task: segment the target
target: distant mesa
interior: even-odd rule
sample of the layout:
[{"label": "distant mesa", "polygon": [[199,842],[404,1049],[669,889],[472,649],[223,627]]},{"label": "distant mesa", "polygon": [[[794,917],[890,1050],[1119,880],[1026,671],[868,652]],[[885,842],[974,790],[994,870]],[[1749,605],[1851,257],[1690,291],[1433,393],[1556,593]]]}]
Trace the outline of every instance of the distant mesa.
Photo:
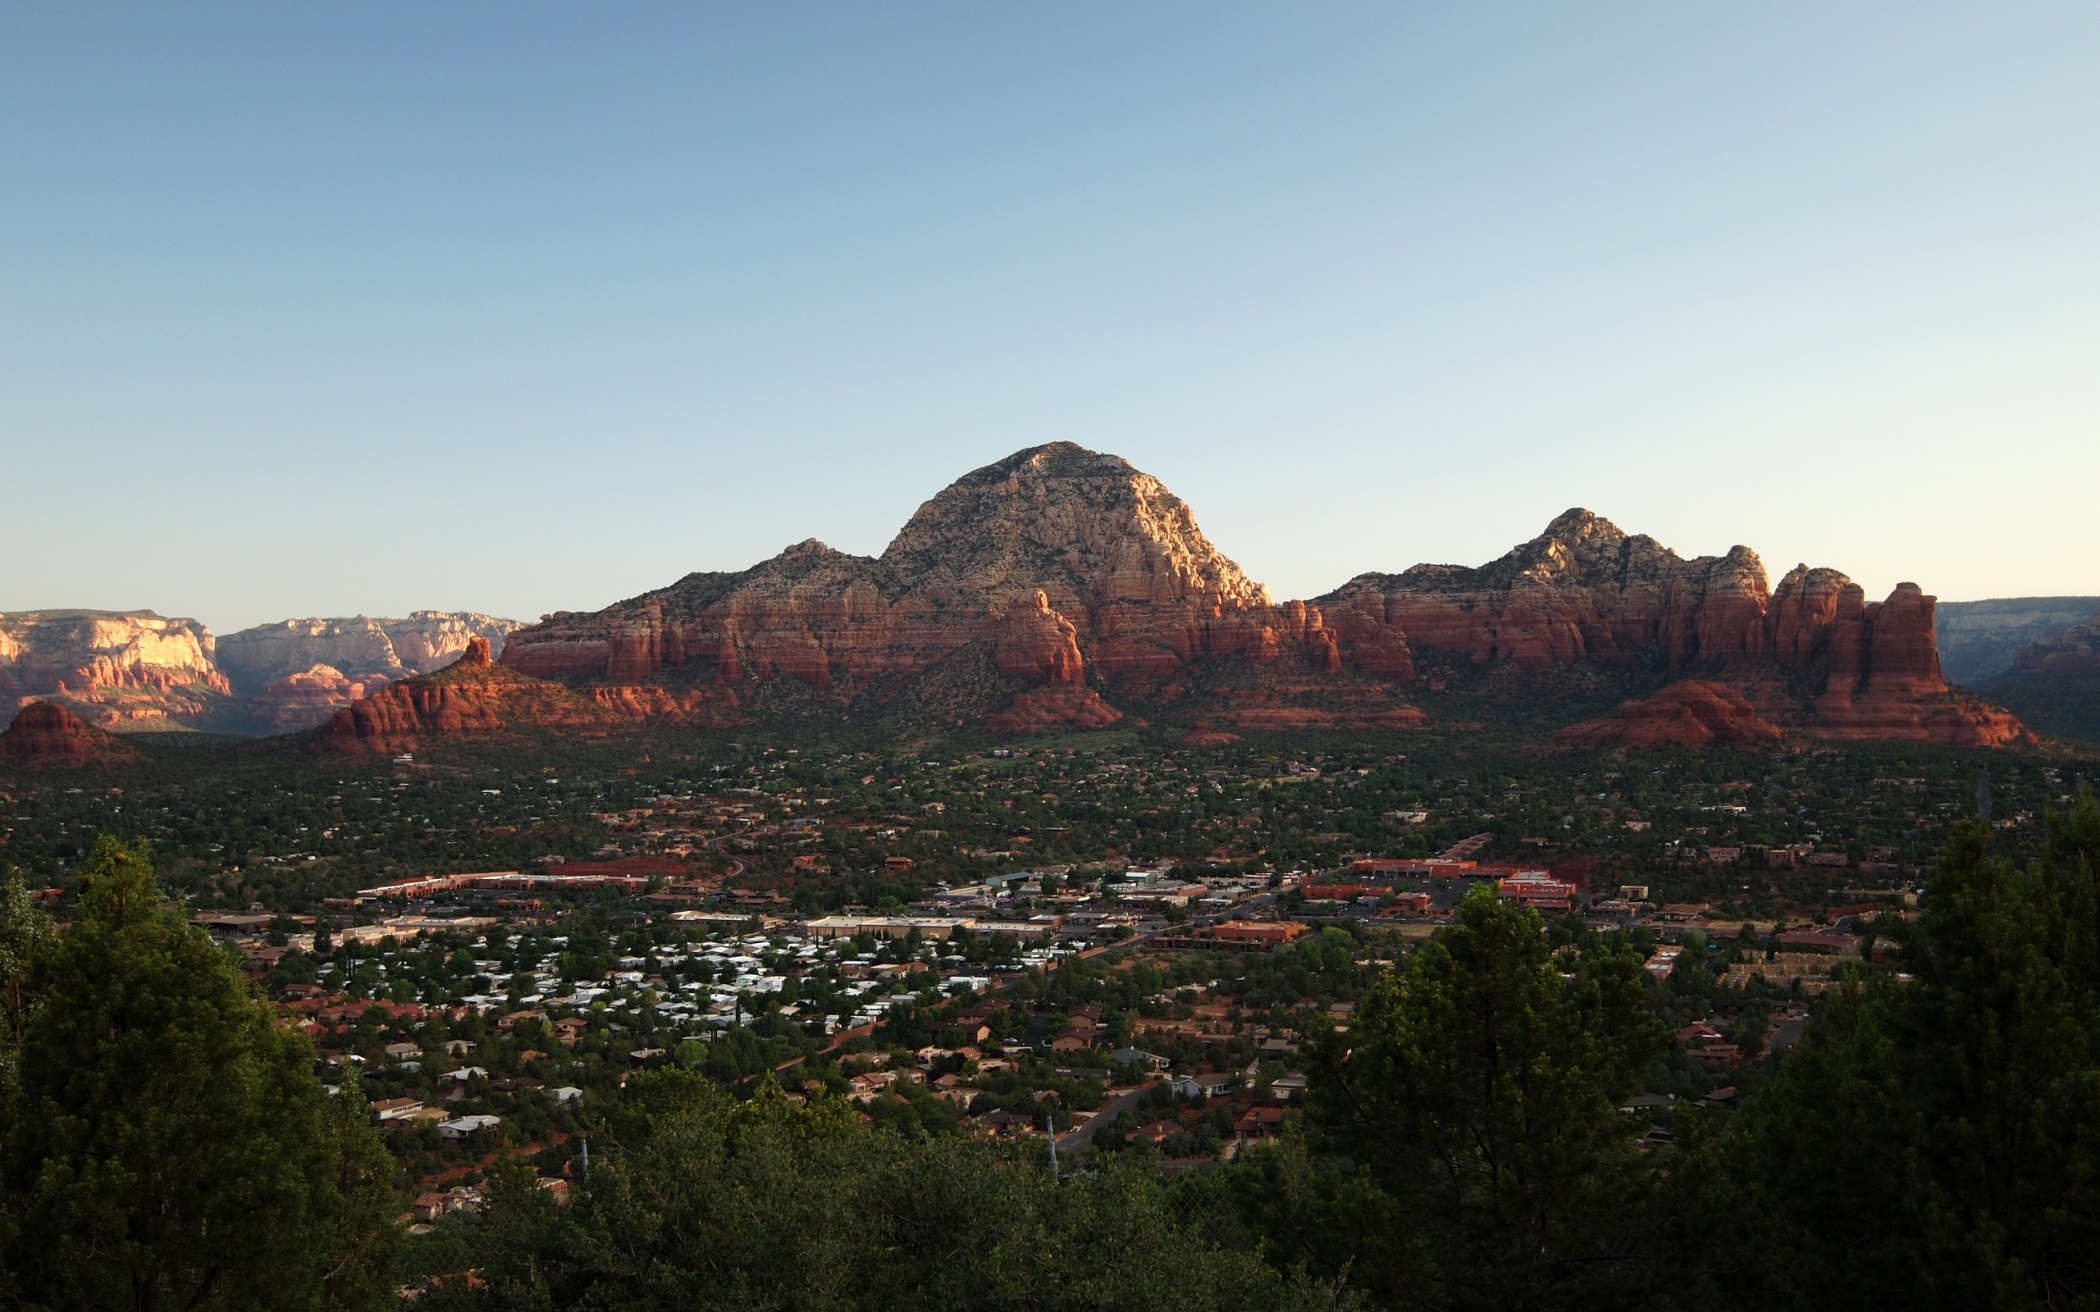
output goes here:
[{"label": "distant mesa", "polygon": [[1996,599],[1939,604],[1936,613],[1936,628],[1945,676],[1951,684],[1979,689],[1988,681],[2013,671],[2020,650],[2082,625],[2100,608],[2100,596],[2058,596]]},{"label": "distant mesa", "polygon": [[2045,676],[2100,672],[2100,608],[2084,622],[2021,648],[2015,655],[2014,670],[2017,674]]},{"label": "distant mesa", "polygon": [[476,635],[500,644],[519,622],[472,613],[417,611],[405,619],[344,618],[289,620],[216,638],[195,619],[165,618],[151,611],[64,610],[0,614],[0,724],[23,702],[34,697],[62,704],[91,725],[121,733],[202,730],[237,734],[294,732],[314,726],[357,698],[451,662]]},{"label": "distant mesa", "polygon": [[436,671],[458,659],[474,639],[484,640],[499,654],[505,639],[522,623],[471,612],[414,611],[405,619],[356,617],[289,620],[239,631],[218,640],[217,659],[237,695],[245,700],[249,731],[273,734],[297,732],[325,722],[336,710],[401,680]]},{"label": "distant mesa", "polygon": [[23,765],[81,765],[112,764],[137,759],[138,752],[116,735],[94,728],[63,707],[46,701],[36,700],[21,706],[4,732],[0,732],[0,763]]},{"label": "distant mesa", "polygon": [[209,630],[195,620],[163,617],[151,611],[48,610],[0,614],[0,718],[12,719],[18,707],[34,699],[61,705],[89,724],[108,731],[135,732],[192,728],[227,712],[233,703],[231,686],[213,663],[214,642]]},{"label": "distant mesa", "polygon": [[1977,691],[2009,707],[2041,732],[2100,743],[2100,610],[2089,618],[2023,646],[2016,651],[2010,671],[1977,684]]},{"label": "distant mesa", "polygon": [[277,682],[323,665],[354,681],[380,680],[382,684],[435,671],[456,660],[473,637],[486,638],[498,655],[508,634],[521,626],[520,622],[469,612],[416,611],[403,620],[360,616],[287,620],[238,631],[218,639],[216,661],[238,694],[250,698]]}]

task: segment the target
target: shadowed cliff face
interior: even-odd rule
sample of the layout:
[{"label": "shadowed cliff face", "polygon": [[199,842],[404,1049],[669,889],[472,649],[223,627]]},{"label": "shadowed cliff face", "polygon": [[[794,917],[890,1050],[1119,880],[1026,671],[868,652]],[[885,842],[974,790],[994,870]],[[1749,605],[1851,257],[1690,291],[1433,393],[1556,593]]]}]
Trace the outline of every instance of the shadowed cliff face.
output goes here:
[{"label": "shadowed cliff face", "polygon": [[[1796,567],[1774,589],[1750,548],[1689,560],[1579,508],[1559,516],[1540,536],[1481,568],[1421,564],[1398,575],[1364,574],[1316,601],[1276,603],[1204,537],[1186,503],[1120,458],[1061,443],[1020,452],[958,480],[919,508],[879,559],[850,556],[809,540],[746,572],[701,574],[591,615],[558,614],[512,635],[502,661],[523,673],[564,682],[631,716],[700,724],[741,723],[760,713],[753,691],[786,677],[842,710],[954,665],[971,648],[989,653],[1000,705],[971,705],[972,717],[1008,730],[1110,723],[1124,706],[1195,715],[1239,727],[1405,727],[1434,721],[1414,695],[1423,658],[1544,674],[1583,667],[1660,680],[1691,676],[1737,687],[1764,724],[1835,735],[1998,743],[2020,732],[2011,717],[1950,696],[1939,673],[1931,599],[1909,583],[1873,606],[1837,571]],[[1736,723],[1707,698],[1658,718]]]},{"label": "shadowed cliff face", "polygon": [[2015,657],[2014,671],[2022,675],[2055,675],[2100,672],[2100,612],[2096,612],[2089,620],[2052,636],[2020,648]]}]

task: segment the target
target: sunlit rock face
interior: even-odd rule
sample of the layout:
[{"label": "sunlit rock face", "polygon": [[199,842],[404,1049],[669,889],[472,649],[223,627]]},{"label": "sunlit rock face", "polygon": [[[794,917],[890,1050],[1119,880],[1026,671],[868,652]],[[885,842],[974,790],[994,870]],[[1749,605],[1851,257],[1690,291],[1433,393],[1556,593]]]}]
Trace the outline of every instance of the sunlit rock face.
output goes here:
[{"label": "sunlit rock face", "polygon": [[[764,690],[787,678],[842,715],[869,699],[893,699],[914,680],[938,678],[949,704],[934,718],[1016,731],[1113,723],[1131,711],[1196,715],[1243,728],[1410,727],[1435,721],[1415,695],[1424,658],[1545,674],[1577,666],[1630,673],[1661,683],[1688,676],[1735,689],[1760,724],[1809,733],[1980,743],[2005,741],[2021,732],[2009,716],[1950,694],[1939,673],[1930,598],[1908,583],[1871,608],[1840,572],[1797,567],[1774,589],[1750,548],[1690,560],[1580,508],[1561,514],[1539,536],[1484,566],[1419,565],[1399,574],[1366,573],[1316,600],[1279,602],[1206,539],[1186,502],[1122,458],[1060,443],[1026,450],[962,477],[921,506],[879,558],[851,556],[811,539],[741,573],[702,573],[592,614],[557,613],[511,635],[502,662],[526,674],[562,681],[630,717],[726,726],[764,717]],[[1706,701],[1660,718],[1714,722],[1725,739],[1732,716]]]}]

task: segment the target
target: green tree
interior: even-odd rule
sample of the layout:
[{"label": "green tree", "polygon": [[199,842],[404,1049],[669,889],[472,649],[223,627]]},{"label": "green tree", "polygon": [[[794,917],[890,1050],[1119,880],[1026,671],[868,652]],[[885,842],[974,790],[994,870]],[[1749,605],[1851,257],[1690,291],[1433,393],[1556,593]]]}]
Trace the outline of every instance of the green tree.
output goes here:
[{"label": "green tree", "polygon": [[1244,1189],[1284,1260],[1305,1259],[1397,1308],[1534,1308],[1630,1306],[1660,1273],[1649,1226],[1656,1171],[1633,1144],[1635,1127],[1616,1107],[1668,1040],[1643,1009],[1641,965],[1630,951],[1603,949],[1583,960],[1572,982],[1558,971],[1536,915],[1480,888],[1465,900],[1453,925],[1377,983],[1346,1032],[1327,1035],[1313,1050],[1305,1141],[1254,1157]]},{"label": "green tree", "polygon": [[0,1142],[0,1193],[12,1224],[5,1259],[18,1297],[33,1305],[67,1308],[348,1308],[380,1305],[391,1297],[385,1279],[393,1233],[392,1168],[354,1083],[332,1098],[318,1085],[305,1036],[276,1026],[226,952],[163,906],[147,853],[104,838],[82,870],[75,922],[38,952],[31,966],[14,1115]]},{"label": "green tree", "polygon": [[484,1213],[442,1225],[420,1255],[433,1280],[421,1306],[433,1308],[750,1309],[1046,1309],[1261,1309],[1318,1305],[1322,1294],[1268,1270],[1250,1251],[1223,1251],[1194,1235],[1176,1214],[1165,1189],[1142,1169],[1117,1167],[1060,1185],[1041,1167],[1041,1154],[950,1137],[913,1140],[861,1127],[848,1106],[832,1099],[797,1108],[767,1081],[751,1101],[736,1105],[710,1083],[685,1071],[637,1076],[610,1119],[613,1136],[593,1158],[590,1186],[565,1208],[556,1208],[523,1172],[496,1173]]},{"label": "green tree", "polygon": [[17,1076],[16,1061],[30,1009],[32,965],[52,936],[51,920],[32,902],[19,872],[10,871],[4,883],[0,883],[0,1111],[7,1111]]},{"label": "green tree", "polygon": [[1723,1284],[1756,1305],[2007,1309],[2100,1306],[2100,894],[2100,809],[2088,791],[2070,817],[2052,819],[2049,854],[2022,872],[1992,853],[1990,830],[1970,821],[1955,829],[1901,957],[1910,983],[1875,974],[1835,994],[1826,1021],[1809,1031],[1768,1089],[1746,1107],[1725,1142],[1734,1190],[1717,1201],[1728,1213],[1765,1222],[1743,1263]]}]

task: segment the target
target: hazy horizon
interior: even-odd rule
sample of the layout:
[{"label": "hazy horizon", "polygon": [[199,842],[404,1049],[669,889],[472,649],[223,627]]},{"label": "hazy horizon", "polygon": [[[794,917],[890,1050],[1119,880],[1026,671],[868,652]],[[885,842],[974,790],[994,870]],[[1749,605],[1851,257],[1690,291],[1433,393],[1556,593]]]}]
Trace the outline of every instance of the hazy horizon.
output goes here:
[{"label": "hazy horizon", "polygon": [[469,609],[518,619],[600,607],[699,570],[742,570],[807,537],[870,556],[941,486],[1014,450],[1062,439],[1125,456],[1188,501],[1210,540],[1280,598],[1316,596],[1365,571],[1492,560],[1577,504],[1692,557],[1752,546],[1774,580],[1797,561],[1843,569],[1876,598],[1906,579],[1947,600],[2100,595],[2085,526],[2100,461],[2100,259],[2100,12],[2083,6],[1670,9],[1115,7],[578,11],[547,6],[362,7],[356,10],[15,8],[0,20],[0,469],[12,494],[0,526],[0,609],[150,609],[228,631],[291,617]]}]

